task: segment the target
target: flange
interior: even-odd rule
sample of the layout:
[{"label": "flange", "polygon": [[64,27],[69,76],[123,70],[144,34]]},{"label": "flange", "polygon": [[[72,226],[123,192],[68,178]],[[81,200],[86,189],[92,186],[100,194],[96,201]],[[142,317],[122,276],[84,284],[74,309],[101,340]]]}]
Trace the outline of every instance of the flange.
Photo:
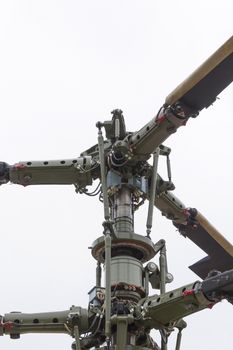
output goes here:
[{"label": "flange", "polygon": [[[138,234],[126,232],[117,232],[116,237],[112,239],[112,257],[121,255],[126,255],[134,257],[143,263],[149,261],[154,257],[156,253],[154,245],[152,241],[147,237]],[[105,259],[105,247],[104,236],[101,236],[94,241],[92,245],[92,255],[99,263],[104,263]]]}]

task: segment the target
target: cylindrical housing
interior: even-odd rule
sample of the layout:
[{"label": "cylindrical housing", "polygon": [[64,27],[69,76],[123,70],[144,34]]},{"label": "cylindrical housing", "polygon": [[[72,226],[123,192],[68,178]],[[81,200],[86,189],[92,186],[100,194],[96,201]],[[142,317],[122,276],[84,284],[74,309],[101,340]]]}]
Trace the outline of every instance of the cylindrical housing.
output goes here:
[{"label": "cylindrical housing", "polygon": [[141,262],[135,258],[128,256],[116,256],[111,259],[111,285],[117,285],[121,283],[124,283],[130,285],[135,286],[139,288],[143,288],[143,279],[142,275],[143,269]]},{"label": "cylindrical housing", "polygon": [[116,194],[114,194],[114,199],[112,209],[112,218],[115,222],[115,225],[116,231],[129,232],[133,232],[133,213],[132,194],[130,188],[126,186],[122,186]]}]

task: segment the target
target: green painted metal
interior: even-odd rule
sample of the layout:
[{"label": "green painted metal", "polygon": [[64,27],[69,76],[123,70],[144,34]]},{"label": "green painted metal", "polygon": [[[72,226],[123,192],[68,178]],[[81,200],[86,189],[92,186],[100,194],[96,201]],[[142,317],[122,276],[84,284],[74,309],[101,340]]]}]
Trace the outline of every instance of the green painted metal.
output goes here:
[{"label": "green painted metal", "polygon": [[[166,101],[176,101],[162,106],[156,116],[138,131],[133,133],[126,131],[122,110],[114,110],[112,120],[97,124],[98,130],[98,145],[92,146],[75,159],[37,162],[31,161],[21,162],[11,166],[0,161],[0,185],[9,181],[23,186],[45,184],[75,185],[76,192],[89,194],[87,188],[96,179],[100,179],[100,187],[90,195],[100,194],[104,209],[103,235],[95,240],[92,246],[92,256],[97,260],[96,284],[89,293],[90,300],[87,309],[75,305],[66,311],[28,314],[22,313],[10,313],[0,317],[0,335],[7,334],[16,339],[25,333],[66,333],[75,339],[71,349],[81,350],[94,348],[98,350],[160,350],[150,335],[152,328],[161,332],[161,350],[167,349],[167,340],[170,333],[177,327],[178,331],[176,350],[180,350],[181,332],[186,325],[182,318],[209,307],[225,298],[233,304],[233,265],[232,246],[210,227],[197,211],[186,208],[172,193],[174,186],[171,181],[171,172],[169,156],[170,149],[161,144],[176,131],[213,98],[213,94],[222,87],[217,87],[197,98],[198,106],[194,107],[184,104],[190,100],[190,96],[194,98],[198,74],[195,78],[195,83],[192,88],[193,79],[189,79],[182,96],[182,85],[178,90],[181,101],[169,97]],[[224,266],[230,266],[229,271],[222,272],[210,271],[203,282],[197,281],[166,293],[166,283],[172,282],[172,276],[168,273],[165,241],[161,240],[154,244],[150,238],[154,205],[158,207],[164,216],[174,222],[181,232],[185,232],[185,228],[195,228],[198,224],[210,240],[214,240],[214,246],[220,249],[223,257],[228,259]],[[232,81],[225,74],[225,63],[229,66],[233,60],[233,37],[224,46],[228,51],[224,55],[228,60],[224,63],[217,53],[218,61],[213,64],[211,57],[208,63],[211,75],[218,75],[218,64],[223,74],[222,78],[224,87]],[[150,199],[147,221],[147,237],[134,233],[134,214],[146,199]],[[157,173],[158,155],[167,155],[168,181],[162,179]],[[105,271],[105,286],[101,285],[102,263]],[[149,282],[153,289],[157,289],[157,293],[149,297]],[[147,161],[154,151],[154,163],[152,167]],[[159,267],[151,260],[159,253]],[[101,127],[105,129],[107,140],[103,139]],[[200,84],[206,79],[201,69]],[[211,261],[216,261],[214,254]]]},{"label": "green painted metal", "polygon": [[118,256],[111,259],[111,285],[116,285],[120,283],[125,283],[129,285],[137,286],[141,288],[143,288],[143,266],[141,262],[137,259],[133,257],[129,256]]}]

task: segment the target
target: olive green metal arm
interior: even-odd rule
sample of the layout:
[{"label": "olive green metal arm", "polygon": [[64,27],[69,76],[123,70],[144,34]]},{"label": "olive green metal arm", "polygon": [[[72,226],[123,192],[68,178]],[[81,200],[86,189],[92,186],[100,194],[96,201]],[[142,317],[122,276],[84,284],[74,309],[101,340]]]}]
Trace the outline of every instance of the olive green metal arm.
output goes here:
[{"label": "olive green metal arm", "polygon": [[65,333],[74,336],[74,326],[78,326],[80,334],[84,333],[88,328],[89,324],[88,315],[88,311],[80,307],[71,307],[70,310],[56,312],[36,313],[28,314],[16,312],[9,313],[4,315],[1,320],[0,327],[0,335],[8,334],[11,338],[16,339],[20,337],[20,334],[31,333]]},{"label": "olive green metal arm", "polygon": [[176,326],[176,322],[182,318],[196,312],[200,311],[205,308],[214,304],[211,301],[205,297],[201,289],[201,282],[195,282],[190,284],[174,290],[168,292],[160,295],[156,295],[148,298],[143,305],[143,313],[144,321],[152,328],[158,329],[165,328],[171,328]]},{"label": "olive green metal arm", "polygon": [[[173,192],[164,190],[166,191],[164,191],[158,194],[156,194],[154,203],[157,208],[161,211],[162,215],[169,219],[178,223],[182,223],[186,225],[188,217],[187,216],[186,207],[180,199],[173,194]],[[159,177],[158,176],[157,185],[158,190],[160,187],[159,183],[160,183]]]},{"label": "olive green metal arm", "polygon": [[131,151],[133,155],[132,157],[138,160],[143,160],[148,159],[153,152],[172,134],[175,133],[178,128],[186,123],[189,118],[184,116],[180,117],[178,116],[179,111],[174,110],[165,106],[166,107],[162,107],[156,117],[155,117],[148,123],[137,132],[133,133],[130,137],[127,137]]},{"label": "olive green metal arm", "polygon": [[142,311],[144,326],[146,323],[149,327],[158,329],[165,328],[170,329],[177,326],[177,322],[184,317],[202,310],[206,308],[212,308],[214,304],[225,298],[232,303],[233,293],[233,270],[230,270],[223,273],[215,272],[211,274],[202,282],[198,281],[160,295],[155,295],[146,299],[142,305]]},{"label": "olive green metal arm", "polygon": [[88,156],[71,159],[67,159],[44,161],[23,161],[13,165],[8,165],[5,163],[1,162],[1,166],[0,183],[7,183],[8,181],[25,186],[30,185],[48,185],[46,184],[57,185],[74,184],[81,188],[85,187],[92,184],[92,171],[98,168],[98,164],[89,156]]}]

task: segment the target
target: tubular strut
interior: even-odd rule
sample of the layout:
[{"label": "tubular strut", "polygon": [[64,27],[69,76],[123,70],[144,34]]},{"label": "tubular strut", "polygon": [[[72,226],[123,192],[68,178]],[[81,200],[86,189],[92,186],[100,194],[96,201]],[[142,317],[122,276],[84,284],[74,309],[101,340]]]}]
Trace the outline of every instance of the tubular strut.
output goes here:
[{"label": "tubular strut", "polygon": [[106,179],[105,169],[104,146],[104,142],[101,129],[102,124],[99,122],[97,123],[98,133],[99,157],[100,161],[101,177],[103,197],[104,211],[104,215],[105,221],[103,224],[104,228],[105,240],[105,309],[105,330],[106,340],[108,348],[110,347],[111,323],[111,232],[113,232],[113,228],[110,219],[108,200],[107,188]]},{"label": "tubular strut", "polygon": [[181,342],[182,335],[182,331],[180,328],[177,335],[176,347],[175,350],[180,350]]},{"label": "tubular strut", "polygon": [[181,346],[182,333],[183,329],[187,327],[187,324],[182,318],[177,326],[178,330],[176,344],[175,350],[180,350]]},{"label": "tubular strut", "polygon": [[[165,293],[166,289],[166,282],[167,268],[166,249],[165,240],[164,243],[160,251],[159,264],[160,262],[160,293],[163,294]],[[167,350],[167,341],[168,339],[166,330],[161,330],[161,350]]]},{"label": "tubular strut", "polygon": [[150,238],[150,235],[152,226],[153,216],[154,204],[156,192],[156,183],[158,164],[158,160],[160,151],[159,148],[157,148],[153,155],[153,167],[151,185],[150,196],[149,203],[147,221],[147,225],[146,223],[147,231],[147,237]]},{"label": "tubular strut", "polygon": [[101,129],[102,125],[102,123],[98,122],[96,125],[98,129],[98,136],[99,156],[100,161],[101,177],[102,187],[103,197],[104,213],[104,217],[106,221],[109,221],[110,217],[109,211],[108,200],[107,190],[105,168],[104,149],[104,142],[102,133]]},{"label": "tubular strut", "polygon": [[77,325],[75,325],[74,328],[74,333],[76,345],[76,350],[81,350],[81,346],[79,337],[80,337],[79,329]]}]

